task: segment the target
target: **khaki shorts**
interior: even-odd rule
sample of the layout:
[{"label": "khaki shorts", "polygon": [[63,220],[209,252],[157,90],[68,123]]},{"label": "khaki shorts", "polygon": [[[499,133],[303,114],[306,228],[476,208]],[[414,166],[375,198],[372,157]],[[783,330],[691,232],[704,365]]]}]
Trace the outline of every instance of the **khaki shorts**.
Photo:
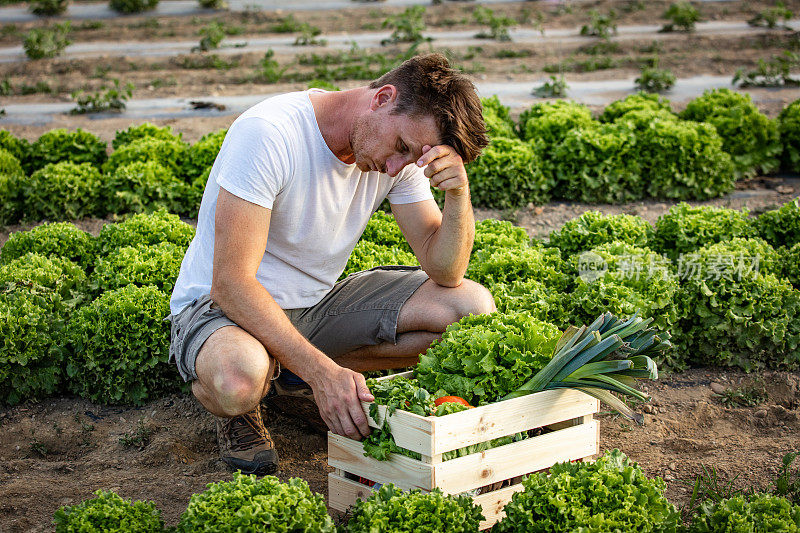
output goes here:
[{"label": "khaki shorts", "polygon": [[[286,315],[303,336],[324,353],[333,359],[360,347],[388,342],[396,343],[398,317],[401,308],[412,294],[429,278],[419,267],[397,266],[383,266],[355,273],[334,285],[331,291],[314,307],[295,309],[284,309]],[[176,315],[170,315],[171,327],[170,362],[174,362],[185,382],[197,379],[195,367],[196,358],[204,342],[217,330],[226,326],[236,326],[211,299],[209,295],[204,295],[187,306]]]}]

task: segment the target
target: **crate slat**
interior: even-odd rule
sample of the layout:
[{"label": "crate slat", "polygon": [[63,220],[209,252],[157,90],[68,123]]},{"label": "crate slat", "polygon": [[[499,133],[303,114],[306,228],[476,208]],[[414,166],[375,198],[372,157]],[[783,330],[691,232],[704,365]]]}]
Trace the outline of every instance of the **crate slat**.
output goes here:
[{"label": "crate slat", "polygon": [[381,483],[392,483],[405,490],[416,488],[430,491],[433,487],[433,471],[434,465],[425,463],[402,455],[392,454],[388,461],[379,461],[371,457],[364,456],[363,446],[361,442],[328,432],[328,462],[329,466]]},{"label": "crate slat", "polygon": [[480,524],[479,529],[482,530],[490,528],[497,522],[505,517],[504,507],[511,499],[514,493],[524,490],[521,483],[477,496],[473,498],[474,503],[482,507],[483,511],[484,519]]},{"label": "crate slat", "polygon": [[548,468],[555,463],[593,455],[597,453],[596,435],[598,422],[592,422],[575,426],[455,459],[434,466],[434,486],[441,488],[445,493],[455,494],[521,475]]},{"label": "crate slat", "polygon": [[[567,389],[545,391],[436,418],[434,448],[430,455],[442,453],[478,443],[539,427],[593,414],[599,410],[599,402],[594,398],[580,391]],[[406,447],[399,443],[404,429],[398,428],[399,433],[393,429],[392,434],[399,447]]]}]

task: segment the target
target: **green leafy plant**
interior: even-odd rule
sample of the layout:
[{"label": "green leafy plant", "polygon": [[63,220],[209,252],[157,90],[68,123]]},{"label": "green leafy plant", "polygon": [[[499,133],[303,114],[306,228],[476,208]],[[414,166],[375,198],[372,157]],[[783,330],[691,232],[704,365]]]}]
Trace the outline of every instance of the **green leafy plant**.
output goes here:
[{"label": "green leafy plant", "polygon": [[670,208],[669,212],[659,217],[650,236],[649,247],[675,261],[682,255],[716,243],[728,241],[735,237],[749,237],[754,236],[749,217],[749,212],[745,209],[740,211],[721,207],[705,206],[693,207],[683,202]]},{"label": "green leafy plant", "polygon": [[206,134],[195,143],[188,148],[184,162],[182,176],[183,174],[188,182],[192,182],[202,176],[205,171],[211,168],[218,154],[227,133],[227,127],[219,130]]},{"label": "green leafy plant", "polygon": [[183,248],[168,242],[163,242],[158,244],[123,247],[111,252],[106,256],[98,259],[94,272],[90,281],[90,288],[98,294],[103,292],[120,288],[132,284],[138,286],[153,285],[166,294],[171,294],[180,269],[181,262],[185,252]]},{"label": "green leafy plant", "polygon": [[744,407],[754,407],[763,403],[769,398],[765,387],[763,381],[759,379],[755,379],[750,383],[735,387],[726,387],[721,394],[717,395],[720,402],[727,407],[741,406]]},{"label": "green leafy plant", "polygon": [[187,248],[195,234],[195,229],[190,225],[180,220],[178,216],[161,210],[148,214],[136,214],[122,222],[114,224],[106,224],[101,230],[97,240],[97,253],[99,257],[107,255],[113,251],[126,246],[153,245],[165,242],[172,243],[182,248]]},{"label": "green leafy plant", "polygon": [[560,328],[568,326],[570,315],[566,308],[567,304],[562,294],[551,287],[546,283],[534,278],[527,278],[495,283],[488,288],[493,295],[498,312],[505,313],[526,312],[536,319],[554,324]]},{"label": "green leafy plant", "polygon": [[675,116],[666,110],[650,111],[629,111],[615,122],[624,123],[633,128],[642,177],[646,184],[646,195],[656,198],[699,200],[717,197],[734,190],[735,185],[734,166],[728,153],[723,150],[723,141],[713,125],[688,121],[677,120]]},{"label": "green leafy plant", "polygon": [[86,399],[105,404],[131,404],[140,405],[163,394],[180,390],[182,381],[172,365],[168,364],[169,324],[163,320],[169,313],[169,296],[153,286],[128,285],[123,288],[107,292],[89,304],[77,310],[70,318],[64,334],[67,356],[66,373],[68,390]]},{"label": "green leafy plant", "polygon": [[699,505],[704,502],[720,502],[731,497],[744,495],[745,491],[735,486],[736,481],[740,475],[736,474],[732,479],[723,479],[714,467],[709,467],[701,464],[701,473],[696,475],[694,483],[688,486],[692,487],[691,499],[682,509],[685,516],[694,516],[697,512]]},{"label": "green leafy plant", "polygon": [[770,29],[773,29],[779,26],[779,20],[783,19],[783,27],[787,27],[786,25],[793,17],[793,12],[785,6],[784,2],[780,1],[774,6],[765,8],[748,20],[748,24],[755,27],[766,27]]},{"label": "green leafy plant", "polygon": [[30,149],[30,144],[26,139],[17,137],[4,129],[0,129],[0,149],[3,149],[7,151],[15,157],[22,163],[27,160]]},{"label": "green leafy plant", "polygon": [[649,224],[642,218],[626,214],[612,215],[605,215],[598,211],[587,211],[579,217],[569,220],[561,228],[550,233],[549,238],[549,246],[557,248],[563,257],[576,256],[581,253],[606,243],[621,242],[640,247],[647,247]]},{"label": "green leafy plant", "polygon": [[616,68],[619,66],[619,61],[611,57],[605,56],[601,57],[593,57],[589,59],[579,60],[572,57],[558,63],[545,65],[542,70],[548,73],[578,72],[581,73]]},{"label": "green leafy plant", "polygon": [[549,80],[533,90],[532,94],[541,98],[553,98],[566,96],[568,87],[569,87],[564,76],[558,76],[552,75]]},{"label": "green leafy plant", "polygon": [[494,96],[481,99],[483,117],[487,128],[487,132],[490,138],[500,137],[517,138],[517,134],[515,131],[515,124],[510,115],[510,108],[503,105],[495,94]]},{"label": "green leafy plant", "polygon": [[129,82],[121,87],[119,79],[112,79],[113,87],[108,87],[104,86],[94,93],[87,93],[81,90],[71,92],[71,96],[76,102],[77,106],[70,111],[71,115],[106,112],[122,112],[126,107],[126,102],[132,95],[135,86]]},{"label": "green leafy plant", "polygon": [[9,263],[29,253],[34,253],[49,257],[56,257],[69,259],[87,269],[94,263],[95,251],[95,244],[94,237],[86,231],[81,230],[70,222],[56,222],[39,225],[28,231],[12,232],[7,241],[0,249],[0,263]]},{"label": "green leafy plant", "polygon": [[140,418],[137,422],[136,426],[133,430],[122,435],[117,442],[124,448],[129,448],[134,447],[140,450],[144,449],[149,443],[153,432],[153,428],[145,423],[144,419]]},{"label": "green leafy plant", "polygon": [[680,1],[671,4],[661,17],[667,19],[671,22],[664,25],[660,31],[663,32],[672,32],[678,30],[686,32],[690,32],[694,31],[696,22],[700,21],[700,13],[689,1]]},{"label": "green leafy plant", "polygon": [[143,162],[154,161],[165,167],[177,177],[182,178],[185,159],[187,155],[188,147],[184,142],[145,137],[131,142],[122,146],[114,151],[102,167],[104,173],[108,175],[114,173],[119,167],[136,162]]},{"label": "green leafy plant", "polygon": [[381,524],[381,531],[387,533],[415,532],[422,533],[433,533],[443,531],[458,533],[476,532],[483,517],[481,507],[474,504],[471,497],[466,495],[456,496],[446,496],[438,489],[426,493],[418,490],[407,492],[400,490],[391,484],[383,486],[364,500],[357,501],[346,529],[350,533],[372,533],[376,524]]},{"label": "green leafy plant", "polygon": [[0,286],[4,290],[23,289],[30,288],[35,290],[40,287],[54,291],[62,298],[65,308],[71,308],[81,305],[86,287],[87,277],[83,269],[76,263],[68,259],[60,257],[49,257],[36,253],[30,252],[22,256],[0,266]]},{"label": "green leafy plant", "polygon": [[589,23],[581,27],[580,35],[585,36],[597,37],[605,39],[609,38],[617,33],[616,12],[612,9],[606,14],[602,14],[593,8],[589,11],[590,19]]},{"label": "green leafy plant", "polygon": [[542,143],[542,153],[548,153],[565,138],[568,133],[574,129],[587,129],[598,125],[592,118],[591,111],[587,106],[573,102],[559,100],[554,102],[535,104],[520,115],[519,121],[520,137],[527,141]]},{"label": "green leafy plant", "polygon": [[286,532],[331,533],[338,531],[327,511],[323,496],[312,493],[305,480],[291,477],[286,484],[273,476],[258,477],[234,472],[232,481],[209,483],[205,491],[191,496],[187,510],[181,515],[177,530],[182,533],[194,532],[200,529],[212,529],[220,533],[243,531],[262,532],[273,531],[275,526]]},{"label": "green leafy plant", "polygon": [[270,31],[277,33],[292,33],[300,31],[302,24],[291,14],[279,19],[279,22],[271,27]]},{"label": "green leafy plant", "polygon": [[800,54],[787,50],[780,54],[767,61],[758,59],[758,65],[754,70],[738,69],[732,80],[732,85],[738,85],[742,87],[772,87],[795,86],[800,85],[800,79],[793,77],[792,72],[800,68]]},{"label": "green leafy plant", "polygon": [[64,14],[66,12],[69,0],[29,0],[29,10],[34,14],[40,16],[52,16]]},{"label": "green leafy plant", "polygon": [[54,521],[56,533],[70,533],[80,531],[104,531],[110,533],[120,533],[132,531],[143,533],[161,533],[166,531],[161,513],[152,502],[125,500],[112,491],[97,490],[94,497],[75,505],[61,507],[55,512]]},{"label": "green leafy plant", "polygon": [[733,531],[737,529],[743,531],[751,531],[755,533],[765,533],[771,531],[780,531],[788,533],[795,533],[800,531],[800,506],[792,504],[784,498],[777,496],[765,494],[756,494],[747,499],[740,496],[736,496],[717,502],[708,501],[701,503],[697,512],[693,518],[689,529],[690,533],[710,533],[720,531]]},{"label": "green leafy plant", "polygon": [[305,22],[301,24],[300,35],[295,40],[293,44],[296,46],[307,46],[305,45],[323,46],[327,44],[327,40],[319,38],[317,37],[322,34],[322,30],[318,27],[310,25]]},{"label": "green leafy plant", "polygon": [[25,173],[21,166],[20,161],[9,152],[0,147],[0,226],[11,223],[17,222],[20,218],[20,214],[23,207],[23,203],[17,194],[17,186],[24,177]]},{"label": "green leafy plant", "polygon": [[191,49],[192,52],[204,52],[218,48],[226,36],[223,25],[219,22],[213,21],[200,29],[199,33],[201,37],[199,44]]},{"label": "green leafy plant", "polygon": [[484,251],[491,254],[495,251],[500,251],[503,249],[523,249],[528,247],[530,242],[530,238],[524,228],[514,225],[508,221],[503,221],[492,218],[476,221],[475,226],[475,235],[472,252],[472,258],[479,252]]},{"label": "green leafy plant", "polygon": [[493,249],[489,248],[475,254],[467,270],[467,277],[490,288],[499,283],[509,283],[519,280],[523,281],[531,279],[535,279],[545,284],[554,291],[563,292],[567,287],[569,280],[569,276],[564,270],[564,265],[557,250],[531,246],[524,248]]},{"label": "green leafy plant", "polygon": [[682,279],[679,300],[684,307],[680,328],[683,333],[679,346],[693,364],[740,368],[746,371],[758,368],[796,368],[800,362],[800,321],[796,318],[800,312],[800,294],[786,281],[778,278],[780,271],[780,255],[761,239],[735,238],[702,248],[695,253],[684,255],[678,265],[678,275]]},{"label": "green leafy plant", "polygon": [[638,90],[653,93],[661,93],[670,90],[674,85],[677,79],[673,72],[668,69],[663,69],[656,66],[645,66],[641,69],[639,77],[635,78],[635,85]]},{"label": "green leafy plant", "polygon": [[407,8],[404,12],[397,15],[390,15],[382,22],[382,28],[387,28],[392,30],[390,37],[381,41],[382,45],[401,43],[419,43],[431,40],[421,35],[426,28],[424,17],[426,11],[425,7],[420,5]]},{"label": "green leafy plant", "polygon": [[800,242],[800,199],[797,198],[786,203],[778,209],[770,210],[763,213],[753,220],[753,225],[758,235],[776,248],[781,247],[789,248]]},{"label": "green leafy plant", "polygon": [[28,178],[19,180],[14,186],[15,195],[21,202],[24,198],[24,208],[20,210],[20,216],[23,221],[47,220],[51,221],[70,220],[99,215],[102,211],[99,201],[99,194],[102,178],[98,169],[89,163],[76,164],[68,161],[50,164],[36,171]]},{"label": "green leafy plant", "polygon": [[23,39],[23,48],[27,57],[34,60],[59,56],[68,45],[72,42],[68,37],[71,30],[70,22],[68,21],[63,23],[54,25],[52,28],[34,28],[27,32]]},{"label": "green leafy plant", "polygon": [[497,401],[507,393],[516,390],[547,363],[560,333],[556,326],[540,321],[525,313],[502,314],[495,313],[487,315],[469,316],[447,327],[440,340],[434,342],[425,354],[421,354],[419,363],[414,370],[414,375],[425,389],[435,391],[441,389],[450,394],[462,397],[472,405],[483,405]]},{"label": "green leafy plant", "polygon": [[541,170],[541,160],[530,144],[516,138],[495,137],[475,161],[467,165],[472,200],[476,206],[488,206],[498,209],[511,209],[523,207],[531,202],[541,204],[549,201],[552,183]]},{"label": "green leafy plant", "polygon": [[680,524],[680,515],[672,504],[664,497],[665,483],[659,478],[649,479],[638,464],[630,460],[620,450],[611,450],[595,462],[557,463],[550,469],[550,473],[536,473],[523,480],[523,491],[514,494],[511,501],[505,506],[506,517],[495,526],[497,533],[524,531],[612,531],[621,527],[643,532],[675,532]]},{"label": "green leafy plant", "polygon": [[798,243],[787,249],[782,249],[783,265],[783,269],[782,273],[784,278],[790,282],[794,288],[800,290],[800,243]]},{"label": "green leafy plant", "polygon": [[273,59],[274,55],[274,51],[269,48],[259,63],[259,67],[260,67],[255,76],[256,79],[262,80],[268,83],[276,83],[281,80],[288,67],[281,67],[277,60]]},{"label": "green leafy plant", "polygon": [[398,248],[406,252],[413,253],[395,219],[392,215],[379,210],[375,212],[369,220],[361,236],[361,240],[370,242],[376,245]]},{"label": "green leafy plant", "polygon": [[205,9],[225,9],[228,7],[228,3],[223,0],[198,0],[199,6]]},{"label": "green leafy plant", "polygon": [[782,458],[778,476],[774,482],[774,486],[773,494],[786,498],[795,505],[800,505],[800,469],[793,471],[791,467],[795,460],[800,454],[796,452],[791,452],[784,455]]},{"label": "green leafy plant", "polygon": [[732,156],[737,176],[741,177],[754,175],[759,172],[766,173],[776,170],[779,166],[779,157],[782,147],[780,142],[777,122],[769,119],[756,108],[749,95],[738,93],[724,88],[706,91],[703,95],[691,101],[680,115],[682,119],[710,123],[715,127],[723,140],[723,149]]},{"label": "green leafy plant", "polygon": [[115,150],[138,139],[147,138],[153,138],[170,141],[182,141],[182,133],[175,133],[171,126],[159,127],[149,122],[145,122],[140,124],[131,126],[124,130],[118,130],[112,142],[112,146]]},{"label": "green leafy plant", "polygon": [[114,11],[127,14],[140,13],[155,9],[160,1],[158,0],[109,0],[109,7]]},{"label": "green leafy plant", "polygon": [[503,42],[509,42],[512,40],[508,30],[517,23],[516,21],[508,16],[495,14],[493,10],[481,5],[475,7],[472,13],[473,20],[477,23],[489,27],[475,35],[476,38],[491,39]]},{"label": "green leafy plant", "polygon": [[617,203],[638,199],[643,196],[644,184],[641,180],[641,173],[637,156],[635,138],[630,128],[622,124],[613,123],[600,125],[594,128],[581,129],[577,128],[568,132],[561,143],[555,147],[551,162],[555,187],[554,196],[566,199],[592,203]]},{"label": "green leafy plant", "polygon": [[800,99],[789,105],[782,110],[778,118],[779,132],[780,137],[783,147],[781,158],[782,164],[784,169],[788,170],[800,168]]},{"label": "green leafy plant", "polygon": [[344,270],[338,279],[342,279],[354,273],[384,265],[405,265],[412,266],[419,264],[414,254],[407,251],[400,247],[393,247],[380,245],[369,241],[360,240],[356,245],[349,258]]},{"label": "green leafy plant", "polygon": [[44,167],[48,164],[66,161],[76,164],[89,163],[98,168],[107,160],[107,144],[94,134],[79,128],[72,132],[62,128],[48,131],[31,144],[29,154],[24,163],[25,169],[29,173]]}]

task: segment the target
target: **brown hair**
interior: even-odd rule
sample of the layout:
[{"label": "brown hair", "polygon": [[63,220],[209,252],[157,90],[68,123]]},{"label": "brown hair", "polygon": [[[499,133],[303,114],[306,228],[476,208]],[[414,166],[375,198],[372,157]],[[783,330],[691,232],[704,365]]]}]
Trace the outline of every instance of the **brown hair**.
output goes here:
[{"label": "brown hair", "polygon": [[441,54],[416,55],[368,85],[370,89],[376,89],[386,85],[393,85],[398,89],[397,103],[392,113],[416,116],[433,116],[441,135],[442,144],[452,146],[466,163],[475,160],[488,143],[487,130],[483,119],[481,103],[474,86],[462,73],[450,67],[448,60]]}]

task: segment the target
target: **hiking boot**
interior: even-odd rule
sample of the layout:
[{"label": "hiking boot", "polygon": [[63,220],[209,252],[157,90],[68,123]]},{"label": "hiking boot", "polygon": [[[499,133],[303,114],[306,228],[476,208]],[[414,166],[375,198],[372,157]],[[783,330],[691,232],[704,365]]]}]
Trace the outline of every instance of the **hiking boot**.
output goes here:
[{"label": "hiking boot", "polygon": [[305,423],[316,432],[323,434],[327,433],[328,427],[320,415],[311,387],[297,376],[284,368],[279,377],[273,380],[266,402],[272,407],[285,415],[299,419]]},{"label": "hiking boot", "polygon": [[216,417],[218,443],[220,450],[221,459],[231,467],[240,470],[245,474],[265,475],[275,472],[278,467],[278,457],[272,440],[263,422],[260,405],[254,411],[230,418]]}]

